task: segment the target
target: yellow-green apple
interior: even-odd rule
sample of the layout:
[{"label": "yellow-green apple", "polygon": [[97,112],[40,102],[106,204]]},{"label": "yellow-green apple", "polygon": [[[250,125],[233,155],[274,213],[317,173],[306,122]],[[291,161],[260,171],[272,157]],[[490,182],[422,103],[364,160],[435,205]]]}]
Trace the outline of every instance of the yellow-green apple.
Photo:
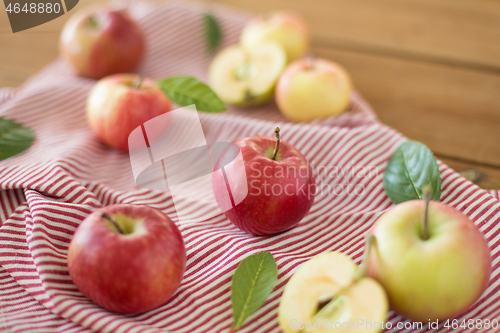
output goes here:
[{"label": "yellow-green apple", "polygon": [[144,37],[139,27],[124,10],[115,10],[108,8],[96,8],[96,9],[79,12],[70,18],[63,29],[60,40],[60,50],[62,55],[74,68],[78,75],[96,79],[116,73],[125,73],[134,71],[141,60],[144,48]]},{"label": "yellow-green apple", "polygon": [[100,306],[112,311],[122,313],[142,313],[164,304],[175,292],[181,283],[186,263],[186,252],[182,236],[176,225],[161,211],[152,207],[121,204],[116,204],[99,209],[88,216],[78,227],[70,243],[68,254],[68,267],[71,278],[80,291]]},{"label": "yellow-green apple", "polygon": [[246,232],[256,235],[269,235],[278,233],[292,228],[298,224],[310,210],[313,203],[316,190],[315,180],[312,169],[305,158],[290,144],[279,139],[279,128],[275,128],[276,139],[270,136],[256,136],[244,138],[234,142],[240,149],[245,175],[241,177],[240,166],[229,163],[235,158],[232,153],[223,153],[215,165],[216,170],[224,169],[224,173],[220,172],[213,172],[212,183],[215,198],[220,208],[226,205],[228,189],[233,198],[245,198],[228,210],[222,209],[229,220],[237,227]]},{"label": "yellow-green apple", "polygon": [[279,43],[285,50],[287,57],[287,61],[293,61],[304,55],[310,49],[310,39],[308,25],[302,17],[295,13],[287,11],[280,11],[264,15],[258,16],[249,22],[245,27],[241,35],[240,42],[243,47],[248,51],[252,50],[264,42],[271,41]]},{"label": "yellow-green apple", "polygon": [[286,285],[279,304],[278,315],[280,327],[285,333],[340,332],[359,332],[368,333],[381,332],[388,311],[389,303],[385,292],[380,284],[371,278],[358,274],[359,267],[346,255],[338,252],[326,252],[311,259],[299,267]]},{"label": "yellow-green apple", "polygon": [[400,314],[413,320],[425,322],[450,318],[461,313],[474,303],[488,286],[491,268],[491,261],[489,248],[483,236],[473,222],[457,210],[442,203],[433,201],[427,205],[425,200],[413,200],[400,203],[382,215],[376,222],[370,232],[374,239],[367,264],[369,275],[379,281],[387,292],[393,309]]},{"label": "yellow-green apple", "polygon": [[254,106],[265,102],[272,98],[275,86],[286,64],[286,56],[282,47],[275,43],[271,42],[261,44],[250,51],[245,51],[238,45],[230,46],[221,51],[214,59],[211,64],[209,71],[209,81],[211,86],[218,95],[226,102],[238,106],[245,107]]},{"label": "yellow-green apple", "polygon": [[88,97],[86,109],[88,121],[91,127],[100,139],[113,148],[128,152],[128,138],[130,133],[136,128],[149,120],[172,110],[172,103],[156,85],[153,80],[146,78],[142,78],[135,74],[115,74],[102,79],[95,84]]},{"label": "yellow-green apple", "polygon": [[291,63],[285,70],[279,80],[276,88],[275,95],[276,101],[281,112],[289,119],[295,122],[302,122],[337,115],[345,111],[349,106],[352,87],[351,79],[347,71],[338,64],[329,60],[321,59],[304,58]]}]

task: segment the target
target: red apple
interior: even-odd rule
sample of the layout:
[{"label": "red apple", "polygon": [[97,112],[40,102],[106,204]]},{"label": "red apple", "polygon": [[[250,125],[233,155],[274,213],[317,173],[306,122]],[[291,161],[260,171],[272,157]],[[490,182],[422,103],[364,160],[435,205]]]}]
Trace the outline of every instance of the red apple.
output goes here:
[{"label": "red apple", "polygon": [[128,15],[125,11],[106,8],[98,8],[94,10],[79,12],[70,18],[63,29],[60,40],[60,50],[62,55],[74,68],[79,75],[91,78],[99,79],[110,74],[131,72],[135,70],[142,58],[144,47],[144,37],[138,26]]},{"label": "red apple", "polygon": [[[222,154],[215,166],[216,170],[223,168],[225,175],[221,172],[214,172],[212,179],[214,195],[218,204],[221,208],[226,206],[227,191],[230,187],[232,198],[243,198],[241,191],[248,191],[245,198],[229,210],[222,209],[227,217],[232,223],[243,231],[257,235],[272,235],[290,229],[297,225],[309,211],[313,203],[316,189],[315,180],[311,166],[298,150],[288,143],[280,140],[279,135],[279,128],[276,128],[276,139],[269,136],[257,136],[244,138],[233,142],[240,147],[243,162],[245,169],[246,177],[240,177],[239,172],[239,166],[230,163],[233,159],[233,152]],[[234,179],[247,184],[234,184]],[[233,180],[233,183],[227,184],[225,178]]]},{"label": "red apple", "polygon": [[93,88],[90,93],[87,102],[87,117],[90,125],[99,138],[111,147],[124,151],[128,151],[128,137],[133,130],[147,121],[171,110],[172,106],[170,101],[159,88],[155,86],[155,82],[151,79],[145,78],[141,81],[140,76],[133,74],[116,74],[100,80]]},{"label": "red apple", "polygon": [[151,207],[117,204],[102,208],[91,214],[82,222],[75,232],[68,251],[68,267],[71,278],[80,291],[96,303],[109,310],[121,313],[141,313],[162,305],[173,295],[181,283],[186,263],[186,252],[181,233],[173,222],[159,210]]}]

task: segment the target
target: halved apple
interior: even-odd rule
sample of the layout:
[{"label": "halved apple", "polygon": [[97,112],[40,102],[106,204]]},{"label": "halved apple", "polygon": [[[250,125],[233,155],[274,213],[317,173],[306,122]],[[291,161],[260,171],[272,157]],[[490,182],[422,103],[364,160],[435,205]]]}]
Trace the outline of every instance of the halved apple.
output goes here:
[{"label": "halved apple", "polygon": [[383,324],[389,308],[388,299],[385,292],[378,282],[370,278],[358,276],[358,267],[347,255],[337,252],[327,252],[313,258],[300,267],[287,284],[281,299],[278,312],[280,327],[286,333],[305,332],[347,332],[370,333],[382,331]]},{"label": "halved apple", "polygon": [[230,104],[245,107],[253,106],[264,103],[273,96],[274,89],[277,82],[286,65],[286,56],[285,52],[281,46],[274,42],[266,42],[247,52],[241,46],[237,45],[230,46],[221,51],[214,59],[209,70],[209,81],[211,86],[221,99]]}]

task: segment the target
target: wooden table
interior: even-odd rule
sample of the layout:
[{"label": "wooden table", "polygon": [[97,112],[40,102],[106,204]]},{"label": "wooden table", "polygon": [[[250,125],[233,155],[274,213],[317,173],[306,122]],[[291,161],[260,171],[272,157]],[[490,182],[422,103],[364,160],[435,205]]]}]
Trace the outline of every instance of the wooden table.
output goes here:
[{"label": "wooden table", "polygon": [[[290,9],[301,13],[309,22],[312,32],[314,53],[318,56],[335,60],[348,69],[357,88],[375,109],[381,120],[412,139],[423,142],[444,162],[458,171],[476,169],[485,175],[477,183],[485,189],[500,189],[500,2],[490,0],[290,0],[220,0],[219,2],[257,12],[281,9]],[[10,30],[6,14],[3,10],[0,14],[0,87],[9,86],[16,87],[58,56],[57,45],[59,34],[69,15],[65,15],[38,27],[14,34]],[[77,10],[101,0],[80,0]]]}]

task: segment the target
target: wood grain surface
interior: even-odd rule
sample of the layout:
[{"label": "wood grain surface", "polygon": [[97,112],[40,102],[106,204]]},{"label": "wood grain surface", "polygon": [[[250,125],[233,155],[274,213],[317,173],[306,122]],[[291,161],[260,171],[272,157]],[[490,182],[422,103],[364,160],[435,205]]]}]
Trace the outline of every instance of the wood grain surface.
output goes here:
[{"label": "wood grain surface", "polygon": [[[476,182],[485,189],[500,189],[500,2],[492,0],[380,0],[376,1],[364,0],[220,0],[219,2],[257,13],[280,9],[294,10],[302,14],[310,24],[315,55],[339,62],[350,72],[356,87],[372,105],[381,120],[410,138],[425,143],[445,163],[459,171],[471,169],[480,171],[483,177]],[[59,34],[69,15],[65,15],[41,26],[15,34],[11,32],[4,6],[0,5],[0,87],[16,87],[57,57]],[[76,10],[105,1],[95,0],[80,0]]]}]

